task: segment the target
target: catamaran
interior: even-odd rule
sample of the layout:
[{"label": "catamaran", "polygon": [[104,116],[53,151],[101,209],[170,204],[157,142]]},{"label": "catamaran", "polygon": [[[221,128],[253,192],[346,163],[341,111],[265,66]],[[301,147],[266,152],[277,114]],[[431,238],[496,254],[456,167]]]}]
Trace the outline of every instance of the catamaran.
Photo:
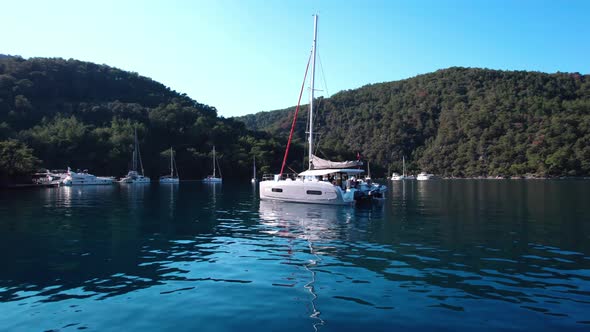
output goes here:
[{"label": "catamaran", "polygon": [[170,151],[170,175],[162,176],[160,177],[159,182],[161,183],[174,184],[178,184],[179,182],[179,178],[174,157],[174,152],[171,146]]},{"label": "catamaran", "polygon": [[[364,172],[360,167],[363,163],[359,160],[355,161],[336,162],[323,159],[313,155],[313,146],[314,135],[313,131],[315,63],[316,57],[317,23],[319,17],[314,14],[314,31],[311,56],[310,57],[311,70],[310,83],[309,119],[308,155],[309,167],[306,171],[293,175],[283,173],[293,133],[294,126],[300,103],[297,106],[289,139],[280,173],[273,175],[265,175],[259,185],[260,200],[270,200],[290,202],[341,205],[353,204],[355,200],[369,197],[375,188],[371,182],[357,182],[358,176]],[[360,190],[362,184],[363,190]],[[300,96],[303,90],[303,85]]]},{"label": "catamaran", "polygon": [[[126,176],[119,180],[119,183],[128,184],[143,184],[151,182],[150,178],[144,175],[144,170],[139,149],[139,145],[137,135],[137,128],[135,128],[134,133],[134,147],[132,161],[132,170],[130,170]],[[141,176],[138,172],[138,160],[141,167]]]},{"label": "catamaran", "polygon": [[213,183],[220,183],[222,182],[221,171],[220,169],[220,175],[218,178],[216,175],[216,155],[215,146],[213,146],[212,154],[213,156],[213,174],[208,176],[202,180],[204,181],[202,182]]}]

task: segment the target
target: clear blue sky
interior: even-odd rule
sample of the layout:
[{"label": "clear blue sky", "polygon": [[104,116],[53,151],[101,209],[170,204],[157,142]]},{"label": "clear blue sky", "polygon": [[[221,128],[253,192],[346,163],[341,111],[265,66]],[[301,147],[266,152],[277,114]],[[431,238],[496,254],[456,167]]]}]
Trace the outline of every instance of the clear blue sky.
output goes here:
[{"label": "clear blue sky", "polygon": [[311,45],[313,13],[319,13],[318,48],[324,75],[318,67],[318,88],[326,86],[329,94],[373,83],[398,80],[452,66],[483,67],[492,69],[576,72],[588,73],[590,66],[590,0],[555,1],[503,0],[440,1],[348,0],[270,0],[146,1],[126,0],[76,1],[20,1],[3,1],[0,19],[0,53],[34,57],[54,57],[71,58],[113,66],[149,77],[200,102],[216,107],[221,115],[226,117],[295,106]]}]

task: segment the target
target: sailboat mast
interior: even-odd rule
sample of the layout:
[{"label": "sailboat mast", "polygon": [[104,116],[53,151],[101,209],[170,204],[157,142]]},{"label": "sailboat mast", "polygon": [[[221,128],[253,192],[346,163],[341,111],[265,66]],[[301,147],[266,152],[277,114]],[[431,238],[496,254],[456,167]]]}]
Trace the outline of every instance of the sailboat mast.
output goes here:
[{"label": "sailboat mast", "polygon": [[317,13],[314,17],[314,32],[312,48],[311,69],[312,67],[311,76],[311,89],[310,93],[309,114],[309,149],[308,153],[309,163],[309,169],[313,168],[312,158],[313,150],[313,110],[314,92],[315,70],[316,51],[317,29],[318,16]]},{"label": "sailboat mast", "polygon": [[254,155],[253,162],[253,179],[256,179],[256,166],[255,157]]},{"label": "sailboat mast", "polygon": [[134,146],[132,162],[132,169],[133,171],[137,171],[137,158],[138,150],[137,152],[138,145],[137,140],[138,142],[137,135],[137,129],[135,126],[134,131]]},{"label": "sailboat mast", "polygon": [[172,179],[174,174],[173,169],[173,151],[171,146],[170,151],[170,169],[171,173],[170,176]]},{"label": "sailboat mast", "polygon": [[216,176],[215,157],[215,146],[213,146],[213,178],[217,177]]},{"label": "sailboat mast", "polygon": [[403,174],[402,174],[405,178],[406,173],[405,168],[405,156],[402,156],[403,166]]}]

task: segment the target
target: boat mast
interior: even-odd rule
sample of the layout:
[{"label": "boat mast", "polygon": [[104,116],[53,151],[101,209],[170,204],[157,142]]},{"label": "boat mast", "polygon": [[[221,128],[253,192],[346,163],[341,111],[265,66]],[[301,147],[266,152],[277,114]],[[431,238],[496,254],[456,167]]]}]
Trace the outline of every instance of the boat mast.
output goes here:
[{"label": "boat mast", "polygon": [[144,169],[142,161],[141,156],[139,145],[137,138],[137,134],[136,133],[136,138],[137,152],[137,156],[139,160],[139,162],[141,169],[142,173],[141,174],[142,176],[146,175],[144,173]]},{"label": "boat mast", "polygon": [[253,162],[253,179],[256,179],[256,168],[255,157],[254,155]]},{"label": "boat mast", "polygon": [[132,159],[132,169],[133,171],[137,171],[137,153],[138,153],[137,149],[138,145],[137,133],[137,129],[135,126],[134,131],[134,147]]},{"label": "boat mast", "polygon": [[406,174],[405,167],[405,156],[402,156],[403,166],[403,176],[404,178]]},{"label": "boat mast", "polygon": [[215,161],[215,146],[213,146],[213,178],[217,177],[216,176]]},{"label": "boat mast", "polygon": [[170,169],[171,173],[170,176],[172,179],[174,174],[173,169],[173,150],[171,146],[170,151]]},{"label": "boat mast", "polygon": [[309,163],[309,169],[313,168],[312,158],[313,150],[313,111],[314,91],[315,69],[316,50],[317,30],[317,25],[318,17],[317,13],[314,17],[314,32],[312,48],[312,57],[311,62],[312,60],[311,82],[310,101],[309,106],[310,110],[309,111],[309,149],[308,153]]}]

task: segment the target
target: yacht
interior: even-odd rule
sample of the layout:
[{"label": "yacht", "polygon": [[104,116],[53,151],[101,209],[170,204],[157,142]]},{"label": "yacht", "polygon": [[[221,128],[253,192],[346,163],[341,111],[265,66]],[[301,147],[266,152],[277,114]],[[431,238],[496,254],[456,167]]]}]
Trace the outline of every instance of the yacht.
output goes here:
[{"label": "yacht", "polygon": [[[137,130],[135,127],[134,136],[134,149],[132,159],[132,170],[130,170],[126,176],[119,180],[119,183],[128,184],[145,184],[151,182],[150,178],[144,175],[144,170],[139,149],[139,145],[137,135]],[[141,167],[141,174],[139,174],[138,169],[138,160]]]},{"label": "yacht", "polygon": [[212,155],[213,153],[213,174],[208,176],[204,179],[203,178],[203,182],[210,183],[220,183],[222,182],[221,171],[220,169],[220,175],[218,178],[216,175],[216,169],[218,166],[218,164],[216,168],[216,155],[215,146],[213,146]]},{"label": "yacht", "polygon": [[115,180],[113,177],[98,177],[94,175],[88,173],[88,170],[84,170],[83,172],[73,172],[68,166],[67,174],[65,178],[61,181],[61,185],[67,186],[80,185],[110,185],[114,184]]},{"label": "yacht", "polygon": [[[289,175],[284,173],[285,166],[293,133],[293,126],[291,130],[280,173],[275,175],[265,175],[259,185],[260,200],[270,200],[288,202],[336,205],[345,205],[354,204],[356,200],[370,197],[375,187],[371,181],[357,181],[357,179],[364,171],[359,168],[363,163],[359,160],[355,161],[335,162],[319,158],[312,153],[314,135],[313,131],[314,99],[314,88],[316,53],[317,27],[318,16],[314,14],[314,31],[311,56],[309,64],[311,65],[311,82],[309,108],[309,120],[308,153],[309,166],[307,170],[298,174]],[[294,125],[300,107],[300,99],[295,112],[293,123]],[[379,186],[379,191],[381,192],[387,187]]]},{"label": "yacht", "polygon": [[432,174],[426,173],[427,172],[422,172],[418,174],[416,178],[418,181],[431,180],[435,178],[436,177]]},{"label": "yacht", "polygon": [[178,184],[179,182],[178,172],[176,168],[176,165],[174,157],[174,152],[171,146],[170,151],[170,174],[171,175],[161,176],[159,180],[160,183],[173,184]]}]

